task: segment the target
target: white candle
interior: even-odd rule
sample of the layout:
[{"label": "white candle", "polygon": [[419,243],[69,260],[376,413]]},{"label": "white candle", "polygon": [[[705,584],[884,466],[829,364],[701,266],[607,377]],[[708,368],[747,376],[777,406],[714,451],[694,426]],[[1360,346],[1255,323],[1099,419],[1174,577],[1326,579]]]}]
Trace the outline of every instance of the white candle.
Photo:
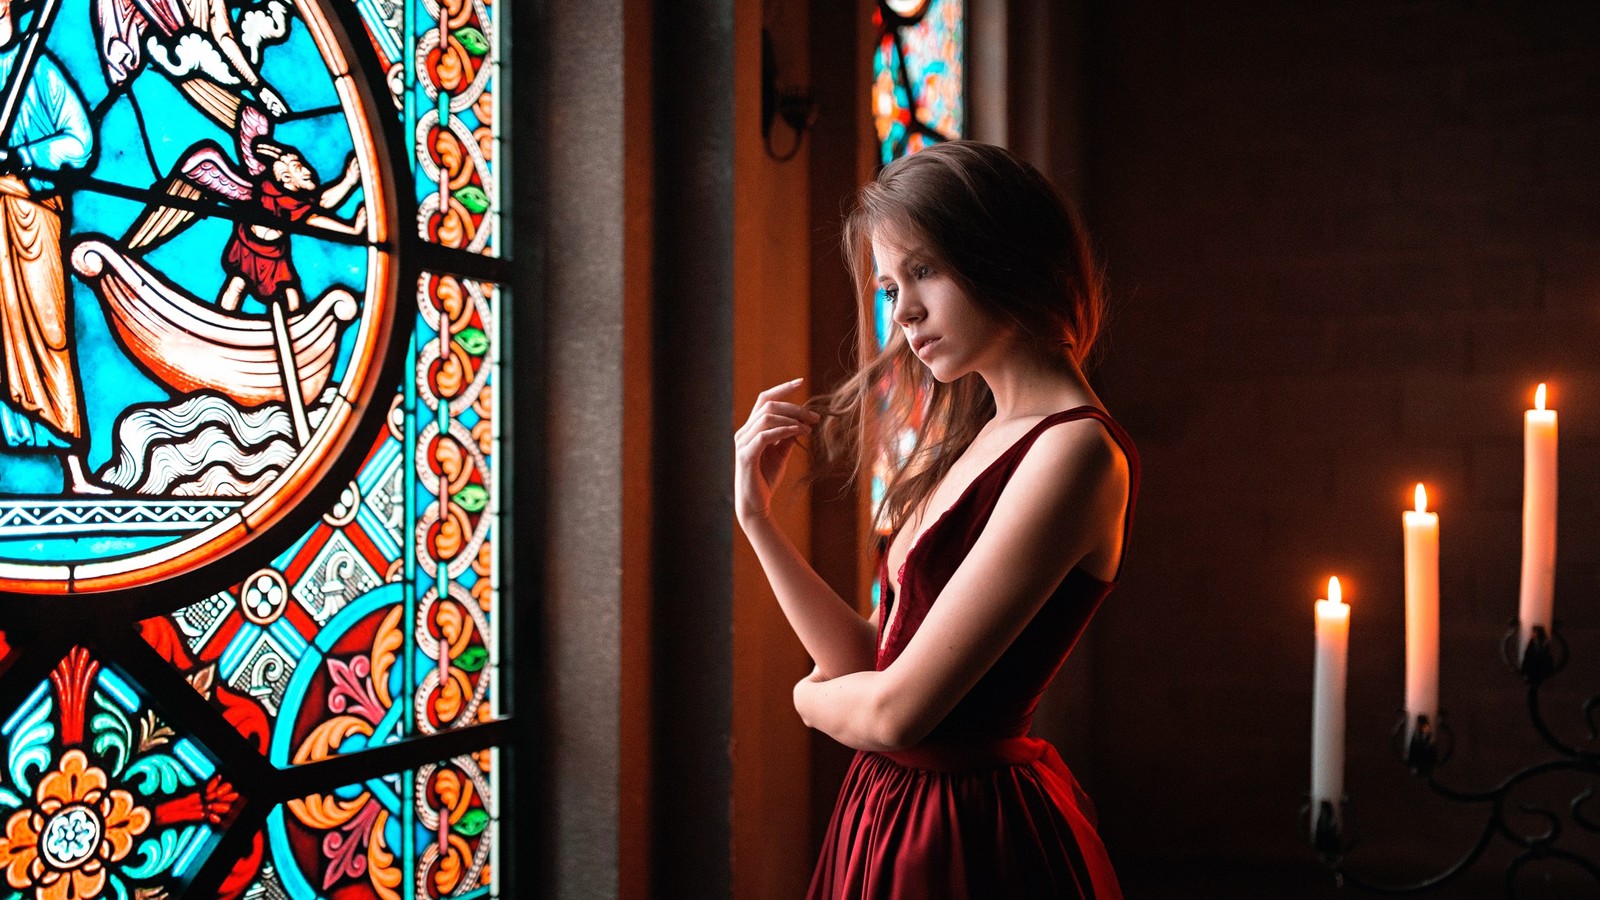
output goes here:
[{"label": "white candle", "polygon": [[1546,387],[1542,382],[1535,392],[1535,408],[1525,412],[1524,444],[1525,450],[1522,558],[1519,615],[1521,631],[1519,653],[1526,648],[1534,626],[1542,626],[1548,634],[1551,625],[1556,544],[1557,463],[1557,418],[1555,410],[1545,408]]},{"label": "white candle", "polygon": [[1343,794],[1345,710],[1349,606],[1343,603],[1338,578],[1330,578],[1327,599],[1315,601],[1316,654],[1314,676],[1314,708],[1312,741],[1311,824],[1313,838],[1322,801],[1329,801],[1338,815]]},{"label": "white candle", "polygon": [[1439,573],[1438,569],[1439,519],[1438,514],[1427,512],[1426,488],[1420,482],[1415,489],[1415,509],[1403,513],[1405,565],[1406,637],[1406,667],[1405,708],[1407,715],[1407,741],[1418,716],[1426,716],[1431,726],[1437,725],[1439,632]]}]

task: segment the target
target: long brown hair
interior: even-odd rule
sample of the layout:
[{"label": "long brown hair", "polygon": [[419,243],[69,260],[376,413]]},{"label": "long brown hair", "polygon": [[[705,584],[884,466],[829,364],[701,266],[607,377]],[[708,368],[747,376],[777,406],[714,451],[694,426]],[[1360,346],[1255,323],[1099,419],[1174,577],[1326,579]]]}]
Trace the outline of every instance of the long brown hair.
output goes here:
[{"label": "long brown hair", "polygon": [[877,288],[871,241],[882,229],[915,240],[981,310],[1016,327],[1020,333],[1085,367],[1105,314],[1101,279],[1078,215],[1035,168],[1001,147],[968,141],[938,144],[893,162],[859,190],[843,224],[843,251],[860,294],[856,372],[838,388],[811,401],[824,415],[814,446],[824,463],[850,460],[858,477],[877,460],[887,460],[886,492],[876,514],[879,527],[893,533],[921,506],[996,409],[988,385],[974,372],[945,385],[933,379],[897,328],[880,349],[874,319]]}]

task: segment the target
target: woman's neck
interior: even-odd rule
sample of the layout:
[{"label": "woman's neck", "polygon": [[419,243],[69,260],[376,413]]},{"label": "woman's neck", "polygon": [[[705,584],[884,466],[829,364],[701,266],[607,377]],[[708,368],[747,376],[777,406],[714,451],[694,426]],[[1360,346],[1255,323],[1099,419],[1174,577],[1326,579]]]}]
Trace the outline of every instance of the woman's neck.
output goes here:
[{"label": "woman's neck", "polygon": [[994,397],[996,423],[1022,417],[1043,415],[1079,405],[1099,405],[1099,400],[1076,364],[1063,353],[1043,351],[1019,341],[1004,352],[997,354],[994,363],[978,371]]}]

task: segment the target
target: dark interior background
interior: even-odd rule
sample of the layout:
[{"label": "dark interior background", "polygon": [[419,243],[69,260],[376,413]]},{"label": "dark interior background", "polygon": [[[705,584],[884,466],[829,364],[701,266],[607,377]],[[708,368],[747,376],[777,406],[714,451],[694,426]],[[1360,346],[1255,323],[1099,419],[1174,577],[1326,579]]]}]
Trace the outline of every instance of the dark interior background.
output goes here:
[{"label": "dark interior background", "polygon": [[[1502,664],[1497,646],[1517,608],[1522,480],[1521,423],[1536,382],[1548,381],[1561,435],[1556,612],[1572,663],[1546,690],[1544,711],[1562,738],[1599,751],[1583,722],[1582,701],[1600,691],[1600,5],[1585,3],[1451,2],[1261,3],[1086,3],[1082,184],[1087,217],[1105,262],[1115,315],[1098,384],[1143,451],[1145,477],[1127,576],[1091,630],[1092,756],[1077,768],[1103,811],[1102,830],[1133,897],[1334,897],[1296,816],[1308,787],[1314,600],[1337,573],[1352,607],[1347,784],[1358,841],[1348,860],[1364,875],[1407,883],[1441,870],[1470,846],[1488,813],[1434,799],[1394,758],[1389,740],[1402,698],[1404,650],[1401,514],[1421,480],[1442,520],[1441,700],[1457,744],[1440,780],[1479,790],[1550,754],[1532,733],[1522,681]],[[1600,897],[1600,885],[1566,865],[1530,866],[1521,896]],[[1498,897],[1511,846],[1501,840],[1472,874],[1432,897]],[[1563,813],[1586,779],[1552,779],[1517,798]],[[1563,844],[1600,860],[1600,838],[1566,822]],[[1541,821],[1513,819],[1536,835]]]}]

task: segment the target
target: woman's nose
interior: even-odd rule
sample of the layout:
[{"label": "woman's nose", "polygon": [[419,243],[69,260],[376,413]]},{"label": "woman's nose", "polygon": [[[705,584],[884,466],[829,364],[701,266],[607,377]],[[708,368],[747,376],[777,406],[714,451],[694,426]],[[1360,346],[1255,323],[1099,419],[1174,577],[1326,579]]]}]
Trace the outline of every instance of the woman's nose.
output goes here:
[{"label": "woman's nose", "polygon": [[895,305],[892,317],[895,322],[902,326],[908,325],[920,320],[921,316],[920,306],[902,292]]}]

